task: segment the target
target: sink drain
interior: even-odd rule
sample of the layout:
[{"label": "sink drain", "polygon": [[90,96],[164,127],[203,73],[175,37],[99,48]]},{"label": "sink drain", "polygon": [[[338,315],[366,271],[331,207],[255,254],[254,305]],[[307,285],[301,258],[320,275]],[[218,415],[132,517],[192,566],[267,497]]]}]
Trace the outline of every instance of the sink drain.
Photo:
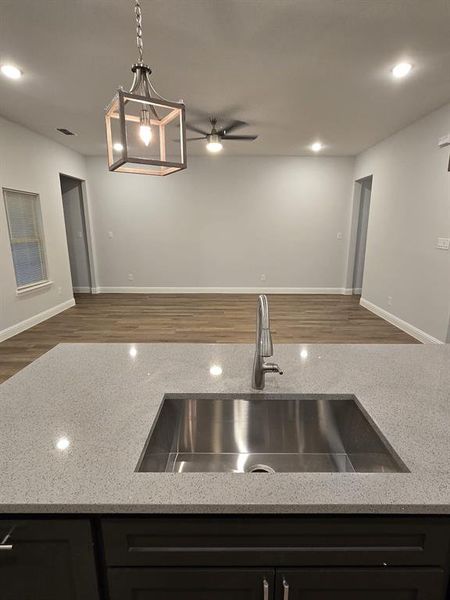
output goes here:
[{"label": "sink drain", "polygon": [[275,470],[267,465],[261,464],[255,464],[248,468],[247,471],[249,473],[275,473]]}]

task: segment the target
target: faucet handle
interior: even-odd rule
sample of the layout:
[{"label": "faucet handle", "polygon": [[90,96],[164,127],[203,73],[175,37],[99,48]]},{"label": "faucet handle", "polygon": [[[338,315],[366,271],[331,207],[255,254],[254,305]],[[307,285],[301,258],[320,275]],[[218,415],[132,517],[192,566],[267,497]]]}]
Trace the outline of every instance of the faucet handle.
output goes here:
[{"label": "faucet handle", "polygon": [[267,372],[272,372],[277,373],[281,375],[283,375],[283,371],[281,369],[278,364],[274,363],[264,363],[263,368],[264,371]]}]

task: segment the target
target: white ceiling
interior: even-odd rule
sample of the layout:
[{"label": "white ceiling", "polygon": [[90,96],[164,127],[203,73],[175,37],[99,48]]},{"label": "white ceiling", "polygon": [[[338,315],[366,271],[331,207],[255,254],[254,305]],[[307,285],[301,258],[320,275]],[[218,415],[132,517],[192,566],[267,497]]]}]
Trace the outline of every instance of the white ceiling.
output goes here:
[{"label": "white ceiling", "polygon": [[[225,154],[301,155],[311,153],[307,146],[317,138],[326,144],[325,154],[354,155],[450,100],[450,0],[142,0],[145,60],[153,67],[155,86],[163,96],[173,99],[183,98],[188,108],[188,119],[200,126],[197,110],[247,121],[251,125],[238,133],[258,133],[258,141],[247,143],[227,142]],[[131,81],[130,65],[136,60],[134,0],[0,0],[0,63],[12,61],[21,67],[25,75],[19,82],[0,77],[0,114],[86,154],[104,154],[103,109],[119,85],[129,88]],[[413,73],[405,80],[392,80],[390,68],[402,59],[414,63]],[[189,144],[190,154],[205,153],[202,141]],[[54,130],[61,126],[77,132],[77,137],[67,138]]]}]

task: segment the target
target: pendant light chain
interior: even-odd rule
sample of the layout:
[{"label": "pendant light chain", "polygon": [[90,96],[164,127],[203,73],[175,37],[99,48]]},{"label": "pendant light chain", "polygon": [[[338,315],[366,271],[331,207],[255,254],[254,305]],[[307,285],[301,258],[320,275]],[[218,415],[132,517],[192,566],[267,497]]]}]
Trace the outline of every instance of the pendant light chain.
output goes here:
[{"label": "pendant light chain", "polygon": [[[135,0],[134,9],[136,16],[136,42],[139,54],[138,64],[143,66],[144,62],[144,43],[142,39],[142,15],[141,4],[139,0]],[[169,102],[169,100],[163,96],[157,91],[147,75],[146,78],[146,83],[149,88],[153,93],[156,96],[162,100]],[[139,79],[135,82],[139,84],[136,87],[133,83],[132,90],[133,92],[137,90],[141,84]],[[144,96],[145,94],[145,87],[144,89]],[[184,102],[181,99],[180,102]]]},{"label": "pendant light chain", "polygon": [[140,0],[135,0],[135,7],[136,23],[137,45],[139,56],[139,64],[143,64],[143,50],[142,27],[142,13],[140,4]]}]

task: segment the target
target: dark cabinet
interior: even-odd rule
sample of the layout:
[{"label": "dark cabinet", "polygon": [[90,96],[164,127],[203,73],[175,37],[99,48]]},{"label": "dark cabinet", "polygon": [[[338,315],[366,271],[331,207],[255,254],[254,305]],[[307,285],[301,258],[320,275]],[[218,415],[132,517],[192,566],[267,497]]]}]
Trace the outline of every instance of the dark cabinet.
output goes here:
[{"label": "dark cabinet", "polygon": [[181,600],[231,600],[273,600],[274,584],[274,571],[270,569],[160,569],[138,568],[116,568],[108,570],[108,580],[110,595],[110,600]]},{"label": "dark cabinet", "polygon": [[331,516],[202,516],[170,515],[172,516],[108,517],[101,519],[105,565],[108,574],[109,600],[253,600],[444,600],[448,576],[448,555],[450,535],[450,520],[445,518]]},{"label": "dark cabinet", "polygon": [[111,600],[177,600],[181,597],[185,600],[227,600],[231,597],[235,600],[381,600],[442,600],[445,588],[445,580],[444,571],[440,569],[407,569],[403,568],[385,569],[364,568],[344,569],[315,568],[297,569],[213,569],[191,568],[187,569],[111,568],[108,572],[108,580]]},{"label": "dark cabinet", "polygon": [[402,569],[398,568],[390,569],[336,569],[318,568],[316,569],[287,569],[277,571],[276,584],[276,600],[427,600],[442,600],[445,592],[445,582],[444,571],[439,569]]},{"label": "dark cabinet", "polygon": [[235,516],[155,516],[129,517],[48,517],[0,518],[0,600],[181,600],[306,600],[444,600],[449,578],[450,519],[446,517],[401,517]]},{"label": "dark cabinet", "polygon": [[0,600],[98,600],[96,573],[90,523],[86,520],[30,520],[15,520],[0,520]]},{"label": "dark cabinet", "polygon": [[450,520],[436,518],[343,516],[339,517],[259,516],[197,516],[171,515],[167,516],[126,518],[103,518],[102,523],[106,563],[110,566],[205,566],[215,567],[304,566],[436,566],[440,565],[447,555],[450,536]]}]

